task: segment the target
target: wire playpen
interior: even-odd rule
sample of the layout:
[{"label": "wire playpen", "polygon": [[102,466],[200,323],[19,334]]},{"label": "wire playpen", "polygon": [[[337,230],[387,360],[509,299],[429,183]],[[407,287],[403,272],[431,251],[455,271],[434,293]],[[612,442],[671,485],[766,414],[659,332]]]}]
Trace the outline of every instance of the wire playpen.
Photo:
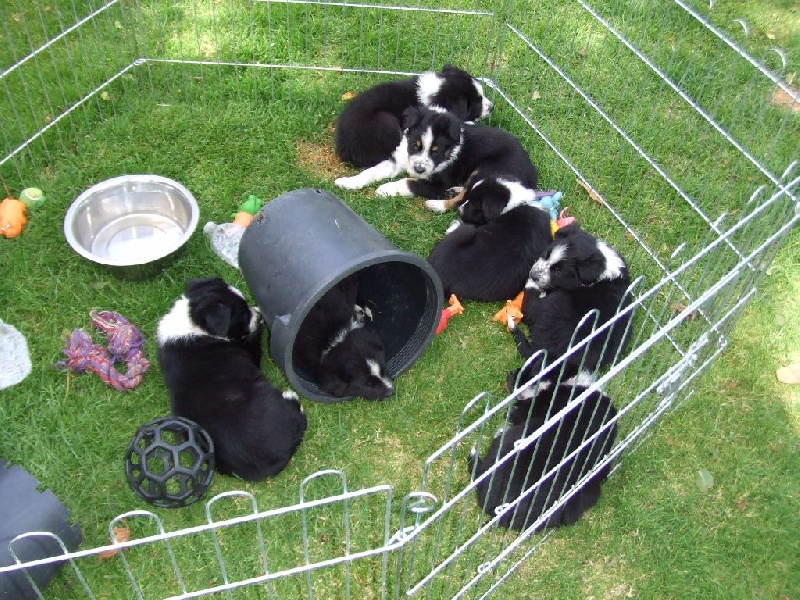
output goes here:
[{"label": "wire playpen", "polygon": [[[623,250],[634,275],[630,349],[602,373],[586,394],[602,389],[616,404],[617,440],[599,462],[522,531],[505,529],[478,510],[465,459],[472,446],[484,451],[515,398],[480,393],[466,403],[448,441],[430,452],[414,490],[398,498],[390,484],[351,490],[344,471],[320,471],[303,480],[296,504],[266,509],[248,492],[224,492],[207,501],[203,523],[168,531],[156,513],[134,509],[109,523],[110,543],[87,549],[50,549],[53,556],[0,565],[0,575],[24,586],[35,569],[58,563],[71,597],[104,597],[101,579],[115,578],[116,597],[156,598],[231,597],[486,597],[497,591],[549,536],[540,526],[597,472],[616,465],[643,440],[652,425],[692,391],[695,380],[727,346],[728,335],[799,214],[798,93],[782,79],[787,61],[778,48],[756,58],[743,49],[746,22],[715,23],[713,5],[677,0],[636,7],[618,0],[557,0],[533,3],[504,0],[403,1],[391,4],[293,0],[55,0],[48,5],[15,1],[0,9],[4,47],[0,69],[1,172],[11,188],[39,182],[95,128],[112,127],[114,120],[168,108],[201,107],[221,99],[279,105],[326,128],[346,92],[453,63],[480,77],[496,107],[489,123],[514,132],[531,152],[549,185],[574,188],[594,210],[591,227]],[[183,567],[185,555],[206,556],[209,567],[199,574]],[[12,556],[24,545],[50,534],[32,531],[10,542]],[[524,442],[529,446],[561,422],[562,410]],[[250,538],[248,556],[227,550],[231,536]],[[116,558],[96,571],[97,556],[116,552]],[[114,536],[122,522],[133,533],[128,540]],[[276,557],[268,540],[281,537],[282,552]],[[571,353],[579,354],[587,344],[577,339]],[[80,173],[86,186],[97,173]],[[529,481],[527,494],[536,493],[536,481]],[[597,437],[579,441],[588,448]],[[587,394],[570,400],[577,407]]]}]

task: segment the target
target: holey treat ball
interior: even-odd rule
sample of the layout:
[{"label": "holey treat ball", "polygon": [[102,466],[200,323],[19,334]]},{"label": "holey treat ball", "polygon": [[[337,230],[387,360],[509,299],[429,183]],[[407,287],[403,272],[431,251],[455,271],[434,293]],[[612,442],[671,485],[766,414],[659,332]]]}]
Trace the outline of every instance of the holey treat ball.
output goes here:
[{"label": "holey treat ball", "polygon": [[190,505],[202,497],[211,482],[214,466],[213,442],[207,432],[191,420],[182,417],[164,416],[148,422],[141,426],[128,446],[125,459],[126,475],[133,490],[147,502],[162,508],[176,508]]}]

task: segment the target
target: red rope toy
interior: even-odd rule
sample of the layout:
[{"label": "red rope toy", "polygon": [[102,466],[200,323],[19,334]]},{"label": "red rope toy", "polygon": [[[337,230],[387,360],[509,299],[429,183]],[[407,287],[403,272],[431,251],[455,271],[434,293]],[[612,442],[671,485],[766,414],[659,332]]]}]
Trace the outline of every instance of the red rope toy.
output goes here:
[{"label": "red rope toy", "polygon": [[[91,324],[106,337],[108,349],[98,344],[93,343],[91,336],[83,330],[76,327],[68,337],[63,352],[68,359],[60,361],[56,364],[78,374],[88,372],[98,375],[106,384],[119,391],[130,391],[140,384],[145,372],[149,369],[151,364],[142,351],[144,340],[140,330],[124,317],[112,311],[90,311]],[[126,362],[127,370],[124,374],[119,372],[114,365],[118,362]]]}]

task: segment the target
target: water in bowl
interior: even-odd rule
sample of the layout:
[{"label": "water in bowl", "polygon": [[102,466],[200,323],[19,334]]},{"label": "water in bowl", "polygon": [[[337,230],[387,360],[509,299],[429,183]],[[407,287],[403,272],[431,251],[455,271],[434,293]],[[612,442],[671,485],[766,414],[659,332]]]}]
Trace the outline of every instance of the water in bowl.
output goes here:
[{"label": "water in bowl", "polygon": [[154,213],[134,213],[121,216],[111,221],[96,233],[91,245],[91,252],[98,256],[111,260],[143,263],[164,256],[175,247],[175,241],[181,238],[184,232],[180,224],[169,217]]}]

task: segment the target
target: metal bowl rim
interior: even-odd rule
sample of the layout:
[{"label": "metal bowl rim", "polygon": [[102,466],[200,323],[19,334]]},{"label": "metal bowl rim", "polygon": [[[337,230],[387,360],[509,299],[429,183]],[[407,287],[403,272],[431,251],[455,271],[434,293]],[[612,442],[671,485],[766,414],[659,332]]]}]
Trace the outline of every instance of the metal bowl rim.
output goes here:
[{"label": "metal bowl rim", "polygon": [[[196,200],[190,191],[177,181],[159,175],[124,175],[105,180],[90,187],[80,194],[72,203],[65,214],[63,226],[66,239],[72,248],[79,254],[88,260],[101,265],[126,267],[151,263],[166,257],[182,247],[194,232],[199,221],[199,207]],[[142,262],[135,262],[102,258],[86,250],[77,240],[73,234],[71,225],[78,210],[85,198],[98,192],[121,184],[124,183],[152,183],[168,185],[175,188],[188,202],[191,209],[190,221],[182,236],[177,240],[174,247],[165,252],[153,256]]]}]

